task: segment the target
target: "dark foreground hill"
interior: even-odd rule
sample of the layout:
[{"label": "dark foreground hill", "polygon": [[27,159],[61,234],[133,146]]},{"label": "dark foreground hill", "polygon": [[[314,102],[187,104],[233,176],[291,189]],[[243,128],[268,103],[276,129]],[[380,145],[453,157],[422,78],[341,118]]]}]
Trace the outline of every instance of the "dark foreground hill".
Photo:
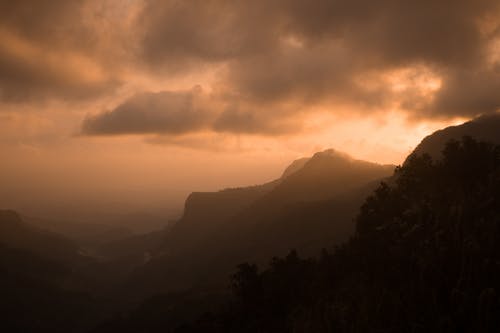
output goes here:
[{"label": "dark foreground hill", "polygon": [[[333,150],[316,153],[313,157],[294,162],[279,179],[262,185],[204,193],[192,193],[186,202],[184,216],[167,232],[116,243],[109,247],[115,257],[126,256],[123,262],[133,264],[132,274],[125,275],[124,288],[133,290],[141,296],[158,292],[177,291],[195,286],[220,285],[225,280],[231,269],[241,261],[248,260],[262,264],[267,262],[271,256],[282,256],[292,249],[297,249],[303,256],[317,255],[321,248],[328,248],[346,241],[354,232],[355,225],[353,220],[367,195],[377,187],[378,183],[392,173],[393,166],[383,166],[356,160]],[[445,147],[440,137],[460,139],[462,134],[466,133],[482,135],[491,138],[499,134],[491,128],[500,128],[496,115],[479,118],[464,124],[439,131],[425,138],[415,152],[432,151]]]},{"label": "dark foreground hill", "polygon": [[436,332],[499,332],[500,325],[500,146],[465,138],[462,142],[452,141],[447,144],[441,159],[433,160],[427,155],[411,155],[403,167],[397,168],[392,185],[382,183],[364,203],[356,219],[357,225],[355,236],[332,252],[324,251],[318,259],[301,259],[294,250],[285,257],[273,259],[268,267],[261,271],[251,263],[241,264],[231,280],[233,296],[225,305],[196,319],[176,324],[166,307],[166,298],[147,303],[127,317],[106,323],[99,332],[109,331],[132,332],[146,324],[149,332],[160,332],[169,329],[176,332]]},{"label": "dark foreground hill", "polygon": [[[9,332],[394,332],[498,332],[500,276],[499,146],[467,139],[446,144],[434,138],[450,132],[446,129],[429,136],[394,174],[391,167],[355,160],[335,151],[326,151],[293,163],[278,180],[260,186],[194,194],[187,200],[185,214],[178,223],[158,232],[115,240],[100,247],[101,255],[93,257],[82,256],[78,246],[63,237],[34,227],[11,211],[0,211],[0,308],[3,329]],[[489,126],[498,122],[472,121],[486,128],[475,132],[496,134]],[[440,146],[445,153],[433,158],[420,154]],[[462,135],[470,122],[453,128],[451,138]]]},{"label": "dark foreground hill", "polygon": [[88,259],[80,255],[78,248],[75,244],[61,236],[35,227],[24,222],[16,212],[8,210],[0,210],[0,303],[1,329],[5,332],[83,332],[93,326],[99,313],[93,301],[90,296],[74,286],[82,283],[74,274],[75,269],[86,265]]}]

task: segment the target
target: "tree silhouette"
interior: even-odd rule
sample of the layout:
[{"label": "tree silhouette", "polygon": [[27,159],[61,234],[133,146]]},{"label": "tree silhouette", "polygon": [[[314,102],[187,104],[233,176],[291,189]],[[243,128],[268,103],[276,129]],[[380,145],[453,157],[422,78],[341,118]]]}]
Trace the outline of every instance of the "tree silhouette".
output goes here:
[{"label": "tree silhouette", "polygon": [[433,160],[429,155],[412,155],[395,172],[392,178],[381,184],[363,204],[356,219],[356,233],[349,241],[329,251],[323,250],[317,259],[302,259],[293,249],[285,258],[273,258],[267,268],[260,270],[255,264],[245,263],[239,265],[231,278],[232,297],[224,306],[205,314],[196,320],[187,320],[176,328],[172,326],[173,313],[167,320],[144,315],[154,310],[134,312],[114,326],[106,327],[100,332],[106,332],[115,327],[124,332],[131,327],[135,329],[147,327],[149,332],[326,332],[499,332],[500,326],[500,146],[465,137],[460,141],[450,141],[445,147],[439,160]]},{"label": "tree silhouette", "polygon": [[232,280],[236,306],[219,314],[226,326],[220,326],[218,331],[259,332],[365,332],[369,331],[392,332],[491,332],[500,330],[500,208],[500,146],[477,141],[465,136],[461,141],[450,141],[443,151],[441,160],[433,160],[427,155],[411,155],[388,182],[382,183],[364,203],[356,220],[356,235],[347,243],[338,247],[331,253],[324,251],[318,259],[300,259],[294,250],[284,259],[274,258],[269,267],[259,273],[255,265],[241,264]]}]

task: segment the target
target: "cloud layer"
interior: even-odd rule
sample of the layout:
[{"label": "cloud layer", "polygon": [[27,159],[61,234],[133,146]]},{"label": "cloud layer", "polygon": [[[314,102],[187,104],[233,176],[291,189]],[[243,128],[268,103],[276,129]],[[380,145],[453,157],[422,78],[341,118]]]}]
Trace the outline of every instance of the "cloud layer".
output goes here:
[{"label": "cloud layer", "polygon": [[[109,28],[113,23],[110,16],[103,13],[105,1],[100,3],[94,0],[48,0],[16,1],[0,0],[0,101],[12,103],[36,102],[50,98],[69,101],[92,99],[96,97],[114,93],[122,78],[116,72],[117,68],[110,59],[121,51],[121,41],[117,38],[110,42]],[[124,57],[119,61],[124,63]]]},{"label": "cloud layer", "polygon": [[355,0],[197,1],[119,0],[21,1],[0,1],[0,77],[0,100],[9,103],[29,102],[50,97],[69,101],[113,95],[120,86],[140,78],[160,81],[164,78],[184,80],[189,79],[192,87],[197,84],[197,74],[218,67],[204,93],[158,86],[153,92],[147,92],[151,87],[139,88],[134,97],[124,100],[113,109],[85,118],[81,130],[88,135],[153,134],[176,135],[205,130],[236,133],[282,134],[300,129],[300,119],[319,109],[337,113],[341,110],[367,115],[386,110],[402,110],[415,119],[468,117],[500,109],[500,6],[498,0],[383,0],[379,1]]},{"label": "cloud layer", "polygon": [[210,113],[206,101],[204,104],[200,89],[195,87],[192,91],[178,92],[140,93],[127,100],[111,111],[102,113],[92,117],[87,117],[83,124],[83,133],[90,135],[144,134],[150,133],[163,134],[183,134],[203,129],[209,123]]}]

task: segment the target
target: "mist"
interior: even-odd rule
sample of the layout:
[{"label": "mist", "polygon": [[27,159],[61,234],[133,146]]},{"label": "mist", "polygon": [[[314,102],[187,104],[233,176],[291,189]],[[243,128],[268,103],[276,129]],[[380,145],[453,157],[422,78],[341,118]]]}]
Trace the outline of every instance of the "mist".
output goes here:
[{"label": "mist", "polygon": [[2,331],[70,333],[147,332],[243,332],[500,332],[500,93],[500,2],[496,0],[349,0],[278,0],[272,1],[184,0],[0,0],[0,295]]}]

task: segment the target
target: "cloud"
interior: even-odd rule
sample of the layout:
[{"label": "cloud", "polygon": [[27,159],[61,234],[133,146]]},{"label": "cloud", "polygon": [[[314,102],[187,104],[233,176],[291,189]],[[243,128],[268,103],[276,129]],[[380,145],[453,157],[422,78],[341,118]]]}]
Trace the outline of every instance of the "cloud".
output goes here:
[{"label": "cloud", "polygon": [[[302,110],[307,106],[326,103],[333,111],[338,103],[354,105],[368,113],[375,109],[399,107],[416,116],[435,117],[472,116],[491,108],[496,103],[480,89],[458,89],[461,76],[474,77],[478,82],[485,73],[491,72],[485,80],[495,83],[498,74],[488,62],[491,43],[499,37],[492,32],[500,26],[499,2],[495,0],[396,1],[390,0],[375,1],[361,0],[265,1],[237,2],[227,1],[185,2],[148,0],[141,15],[144,31],[142,42],[144,60],[159,68],[175,71],[216,63],[226,64],[227,72],[220,80],[227,96],[235,97],[256,107],[254,112],[261,112],[262,107],[273,110],[276,103],[293,103],[288,112],[279,116],[293,116],[295,110]],[[386,85],[385,79],[387,72],[421,67],[424,71],[432,71],[441,78],[441,91],[436,93],[436,98],[413,103],[407,102],[414,96],[422,97],[420,86],[407,87],[404,91],[396,92]],[[457,103],[465,102],[464,107],[453,107],[455,97]]]},{"label": "cloud", "polygon": [[482,36],[477,23],[483,16],[499,8],[495,0],[481,0],[477,1],[465,0],[446,0],[437,2],[432,0],[414,1],[402,1],[384,0],[375,2],[366,0],[340,0],[336,1],[320,0],[305,2],[298,0],[286,6],[291,23],[290,31],[299,35],[310,43],[324,42],[329,39],[343,39],[359,60],[369,65],[399,66],[416,61],[421,62],[452,64],[462,64],[477,60],[483,50]]},{"label": "cloud", "polygon": [[81,18],[84,2],[80,0],[48,0],[26,1],[18,1],[0,0],[0,15],[2,28],[11,30],[27,38],[41,42],[46,41],[57,43],[69,42],[71,34],[74,33],[81,35],[84,29]]},{"label": "cloud", "polygon": [[213,63],[265,52],[274,47],[275,37],[273,32],[276,18],[275,11],[269,11],[270,2],[222,1],[166,1],[146,0],[142,12],[138,19],[138,25],[142,27],[143,35],[141,47],[144,61],[150,65],[167,67],[170,71],[183,70],[194,63],[201,62]]},{"label": "cloud", "polygon": [[[110,21],[109,15],[102,15],[103,2],[99,3],[94,0],[66,0],[8,1],[0,0],[0,83],[0,101],[11,103],[23,103],[36,102],[52,98],[69,101],[78,100],[90,100],[96,97],[112,94],[122,82],[116,67],[111,60],[120,52],[120,40],[109,41],[109,26],[116,22]],[[115,29],[120,25],[114,24]]]},{"label": "cloud", "polygon": [[203,102],[204,98],[200,88],[196,87],[189,91],[175,92],[166,91],[155,93],[141,93],[130,98],[112,110],[93,116],[87,116],[82,126],[82,133],[86,135],[110,135],[133,134],[148,134],[179,135],[202,130],[210,125],[212,115],[207,103]]},{"label": "cloud", "polygon": [[[136,134],[154,134],[172,137],[206,131],[217,132],[256,134],[284,134],[300,128],[300,122],[291,120],[279,116],[279,111],[258,113],[253,109],[243,109],[235,102],[229,107],[226,99],[204,93],[201,87],[198,86],[186,91],[175,91],[147,92],[138,94],[124,101],[112,110],[91,116],[87,116],[82,125],[82,134],[96,136],[100,135],[105,136]],[[167,140],[155,139],[154,142],[178,142],[171,138]]]},{"label": "cloud", "polygon": [[302,127],[299,119],[290,119],[285,116],[280,116],[278,112],[272,112],[273,110],[267,113],[258,113],[252,110],[227,109],[218,116],[211,129],[216,132],[222,132],[248,134],[281,135],[300,131]]},{"label": "cloud", "polygon": [[495,67],[486,69],[464,70],[457,70],[447,74],[442,88],[437,93],[431,105],[426,109],[422,110],[425,115],[425,111],[442,116],[451,115],[470,116],[478,113],[483,114],[493,112],[500,109],[500,63]]},{"label": "cloud", "polygon": [[365,84],[368,73],[364,73],[341,42],[334,42],[325,45],[321,44],[308,47],[287,46],[280,53],[268,54],[239,61],[231,65],[228,79],[231,87],[238,94],[238,98],[262,105],[284,102],[288,104],[292,101],[295,105],[310,106],[324,102],[337,103],[346,103],[354,101],[358,104],[364,104],[367,108],[380,106],[386,97],[386,91],[376,84],[369,87]]},{"label": "cloud", "polygon": [[[496,0],[400,0],[312,0],[240,1],[218,0],[203,1],[151,0],[122,1],[116,0],[0,1],[0,103],[31,103],[50,98],[66,101],[84,100],[89,101],[105,96],[113,98],[141,91],[148,91],[125,101],[115,109],[86,119],[83,125],[85,133],[102,135],[164,133],[171,135],[207,130],[221,132],[278,135],[300,129],[300,119],[319,109],[338,114],[343,110],[366,115],[397,109],[405,111],[413,118],[470,117],[497,109],[500,104],[496,92],[500,87],[499,58],[494,56],[500,49],[500,3]],[[407,76],[395,77],[395,73],[413,72],[417,78],[431,74],[440,84],[433,87]],[[188,95],[198,103],[196,117],[179,105]],[[196,84],[206,85],[208,93],[200,94],[177,90]],[[180,83],[166,86],[164,81]]]},{"label": "cloud", "polygon": [[20,40],[12,40],[16,37],[8,37],[0,35],[0,41],[4,42],[9,39],[11,47],[17,44],[18,49],[6,47],[0,50],[0,100],[7,102],[30,102],[53,97],[74,100],[86,99],[110,93],[119,85],[119,80],[115,78],[89,59],[73,52],[59,50],[55,52],[34,47]]}]

